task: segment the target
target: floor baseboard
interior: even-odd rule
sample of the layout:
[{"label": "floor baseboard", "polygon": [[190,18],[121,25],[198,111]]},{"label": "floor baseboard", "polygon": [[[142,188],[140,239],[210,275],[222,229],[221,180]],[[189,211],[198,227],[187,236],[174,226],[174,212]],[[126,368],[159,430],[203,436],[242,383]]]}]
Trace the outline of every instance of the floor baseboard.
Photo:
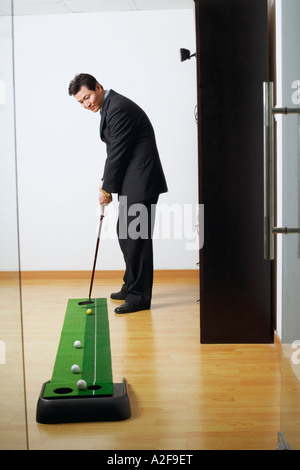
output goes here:
[{"label": "floor baseboard", "polygon": [[[21,280],[41,279],[45,279],[49,280],[54,279],[89,279],[91,276],[91,271],[82,271],[21,271]],[[154,280],[175,279],[184,279],[197,280],[199,277],[199,268],[194,269],[174,270],[154,270]],[[120,270],[100,270],[95,272],[95,276],[99,279],[119,279],[123,277],[124,272]],[[0,280],[16,279],[20,274],[16,271],[2,271],[0,274]]]}]

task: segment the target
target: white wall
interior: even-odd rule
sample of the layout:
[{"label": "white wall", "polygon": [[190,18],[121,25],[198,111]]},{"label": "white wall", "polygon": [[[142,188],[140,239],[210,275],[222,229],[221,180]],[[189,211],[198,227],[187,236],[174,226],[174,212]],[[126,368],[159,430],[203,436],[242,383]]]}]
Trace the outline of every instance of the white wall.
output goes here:
[{"label": "white wall", "polygon": [[[196,238],[198,190],[197,171],[197,131],[194,115],[197,100],[196,89],[196,59],[181,63],[179,57],[179,47],[185,47],[195,53],[195,27],[193,10],[145,11],[15,17],[15,43],[17,150],[19,190],[21,270],[91,270],[95,247],[98,218],[98,184],[101,178],[106,154],[105,144],[99,138],[99,116],[83,110],[73,97],[69,96],[67,90],[70,81],[77,72],[93,73],[105,88],[112,88],[134,100],[148,113],[155,130],[159,149],[170,192],[160,197],[162,214],[158,214],[155,241],[155,269],[195,269],[199,251],[187,249],[188,238]],[[98,260],[98,269],[123,269],[123,261],[115,234],[117,200],[107,208]],[[175,211],[175,226],[167,224],[170,208]],[[188,206],[189,212],[184,210],[184,204]]]},{"label": "white wall", "polygon": [[0,56],[1,60],[0,65],[0,219],[1,223],[0,238],[0,271],[7,270],[18,271],[19,267],[17,227],[17,206],[16,183],[15,148],[14,117],[13,74],[12,47],[12,21],[10,16],[0,17]]}]

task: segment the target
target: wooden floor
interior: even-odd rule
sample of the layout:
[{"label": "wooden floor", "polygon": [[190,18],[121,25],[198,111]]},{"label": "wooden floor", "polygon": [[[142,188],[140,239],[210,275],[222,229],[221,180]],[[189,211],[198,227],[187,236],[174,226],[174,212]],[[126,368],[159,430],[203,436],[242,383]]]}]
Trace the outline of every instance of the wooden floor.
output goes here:
[{"label": "wooden floor", "polygon": [[92,296],[108,298],[113,374],[114,382],[122,381],[123,376],[127,379],[133,417],[123,422],[46,425],[38,424],[35,419],[36,405],[42,384],[51,378],[56,353],[68,299],[86,297],[89,285],[89,279],[22,279],[22,304],[24,324],[26,387],[28,430],[28,447],[32,450],[44,449],[121,450],[183,450],[250,449],[275,450],[280,423],[280,355],[274,345],[200,345],[199,290],[197,277],[167,278],[155,278],[152,309],[148,311],[118,316],[112,311],[120,302],[109,300],[110,293],[120,287],[120,279],[99,279],[96,274]]}]

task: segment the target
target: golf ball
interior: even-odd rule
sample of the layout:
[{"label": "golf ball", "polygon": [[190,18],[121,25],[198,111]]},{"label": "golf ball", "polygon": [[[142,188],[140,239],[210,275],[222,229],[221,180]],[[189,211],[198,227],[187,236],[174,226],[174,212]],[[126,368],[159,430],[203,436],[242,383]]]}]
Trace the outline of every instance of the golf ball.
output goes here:
[{"label": "golf ball", "polygon": [[74,343],[74,347],[77,349],[80,349],[82,346],[81,342],[78,340],[77,339]]},{"label": "golf ball", "polygon": [[80,379],[77,383],[77,386],[79,390],[83,390],[86,389],[87,385],[85,381],[81,379],[81,381]]},{"label": "golf ball", "polygon": [[86,313],[88,314],[88,315],[93,313],[92,309],[87,309]]},{"label": "golf ball", "polygon": [[75,365],[72,365],[71,370],[74,374],[78,373],[80,370],[79,366],[77,364],[73,364]]}]

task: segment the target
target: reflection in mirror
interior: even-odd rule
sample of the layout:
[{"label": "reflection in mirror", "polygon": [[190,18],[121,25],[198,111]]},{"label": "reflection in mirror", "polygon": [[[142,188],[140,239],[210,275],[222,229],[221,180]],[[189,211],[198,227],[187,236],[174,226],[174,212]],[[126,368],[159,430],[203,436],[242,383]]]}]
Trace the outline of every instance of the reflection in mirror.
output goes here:
[{"label": "reflection in mirror", "polygon": [[0,450],[28,450],[27,438],[24,360],[19,265],[17,186],[16,170],[15,137],[13,52],[12,0],[0,0],[0,142],[0,218],[1,222],[0,239],[0,368]]},{"label": "reflection in mirror", "polygon": [[[295,233],[285,233],[277,236],[277,255],[278,325],[282,349],[281,362],[280,449],[300,450],[300,308],[300,277],[299,236]],[[300,174],[300,124],[299,115],[288,114],[276,119],[276,130],[278,138],[277,151],[277,174],[278,194],[277,198],[278,226],[298,229],[300,220],[299,190]],[[276,99],[278,107],[298,108],[299,104],[299,93],[298,86],[300,79],[300,69],[299,54],[295,44],[299,44],[300,36],[298,21],[300,13],[300,0],[276,0],[276,28],[278,32],[277,51],[277,94]]]},{"label": "reflection in mirror", "polygon": [[281,393],[281,409],[279,450],[300,450],[300,421],[299,417],[300,403],[300,341],[296,340],[289,344],[282,344],[281,369],[281,378],[282,382]]}]

